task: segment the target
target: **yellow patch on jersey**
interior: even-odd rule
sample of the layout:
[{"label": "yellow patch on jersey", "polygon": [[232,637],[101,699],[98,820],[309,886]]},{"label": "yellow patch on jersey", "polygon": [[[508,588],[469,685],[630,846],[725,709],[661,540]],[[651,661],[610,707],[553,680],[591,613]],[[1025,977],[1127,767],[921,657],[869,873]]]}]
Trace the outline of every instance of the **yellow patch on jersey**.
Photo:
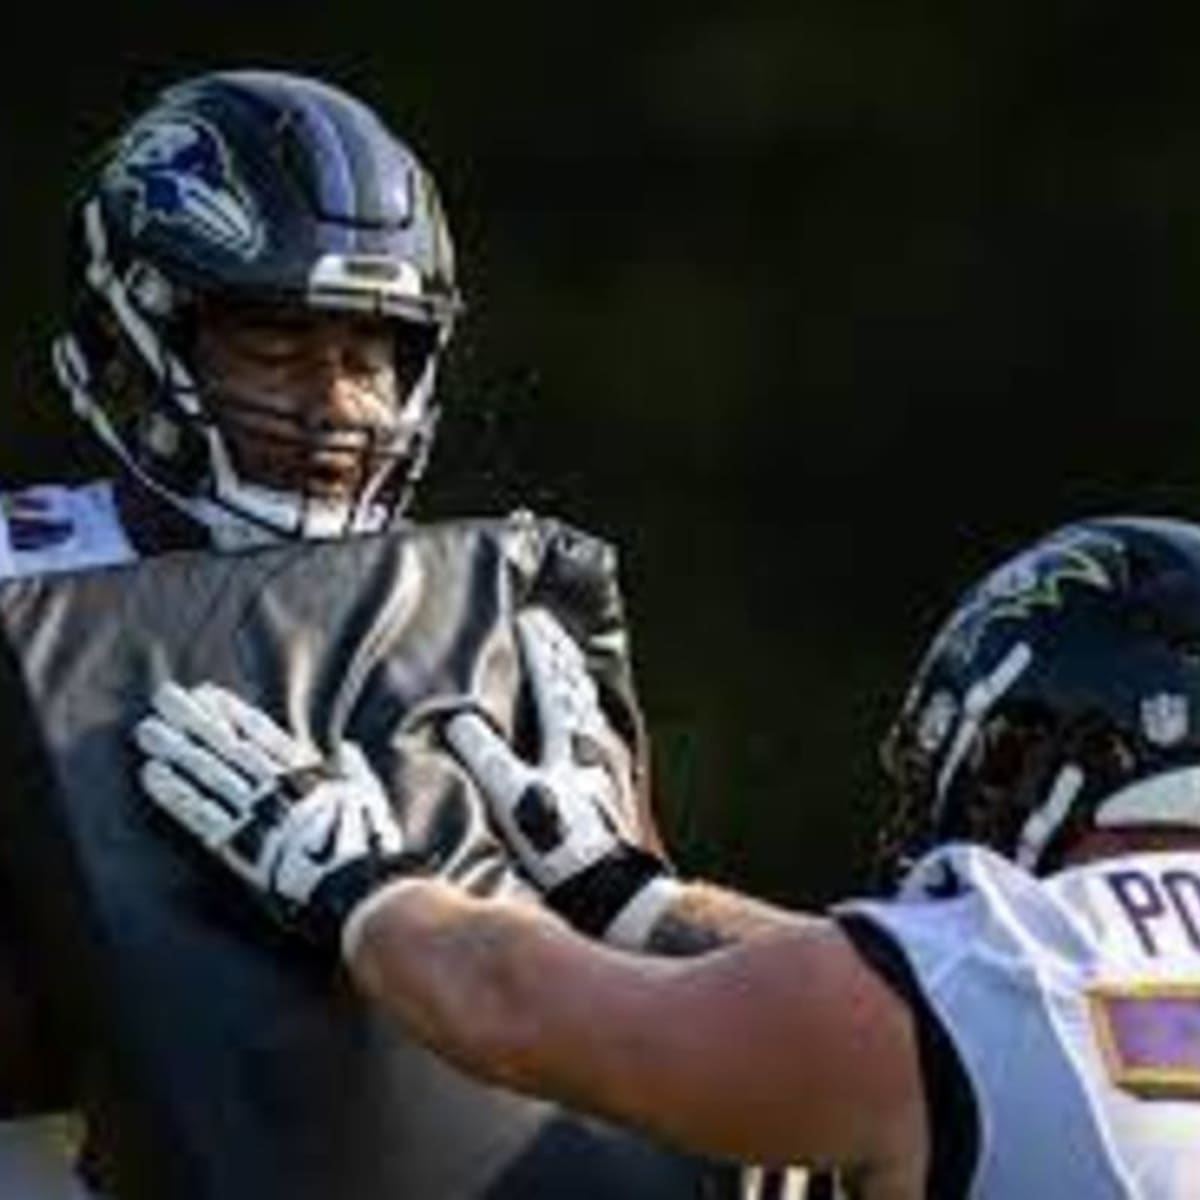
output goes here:
[{"label": "yellow patch on jersey", "polygon": [[1088,990],[1089,1014],[1110,1078],[1118,1087],[1145,1098],[1200,1099],[1200,983],[1136,982],[1098,985]]}]

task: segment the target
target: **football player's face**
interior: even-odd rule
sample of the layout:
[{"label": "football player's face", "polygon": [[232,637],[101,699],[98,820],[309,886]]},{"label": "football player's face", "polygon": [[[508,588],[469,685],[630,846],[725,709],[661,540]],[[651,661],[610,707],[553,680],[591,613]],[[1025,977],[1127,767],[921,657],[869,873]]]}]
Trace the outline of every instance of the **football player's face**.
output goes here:
[{"label": "football player's face", "polygon": [[403,338],[398,340],[394,326],[381,319],[284,308],[215,306],[201,312],[196,332],[195,365],[209,411],[223,434],[240,475],[252,482],[334,501],[354,497],[381,462],[397,427],[400,399],[399,369],[404,371]]}]

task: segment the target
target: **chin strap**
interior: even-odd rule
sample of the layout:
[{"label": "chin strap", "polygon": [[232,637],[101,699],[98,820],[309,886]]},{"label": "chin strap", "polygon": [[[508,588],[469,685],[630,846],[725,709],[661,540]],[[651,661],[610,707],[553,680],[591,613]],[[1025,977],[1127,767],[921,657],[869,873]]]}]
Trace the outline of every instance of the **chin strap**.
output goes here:
[{"label": "chin strap", "polygon": [[195,517],[210,528],[216,547],[226,550],[246,549],[277,542],[282,539],[321,540],[382,531],[391,515],[385,506],[374,503],[371,494],[377,491],[381,480],[372,481],[372,486],[351,503],[326,501],[245,481],[237,474],[218,431],[208,430],[209,457],[213,468],[213,494],[185,502]]}]

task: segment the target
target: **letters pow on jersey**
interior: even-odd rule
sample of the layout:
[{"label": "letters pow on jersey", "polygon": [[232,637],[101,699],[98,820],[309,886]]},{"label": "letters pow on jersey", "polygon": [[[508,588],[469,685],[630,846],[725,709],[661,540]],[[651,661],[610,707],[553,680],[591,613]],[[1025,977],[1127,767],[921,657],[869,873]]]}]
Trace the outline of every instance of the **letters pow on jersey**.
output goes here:
[{"label": "letters pow on jersey", "polygon": [[1116,540],[1094,530],[1074,530],[1042,543],[996,570],[974,589],[964,604],[959,618],[947,633],[947,649],[968,658],[973,655],[984,633],[999,620],[1024,620],[1039,609],[1053,610],[1063,606],[1068,584],[1103,591],[1114,591],[1125,579],[1127,568],[1123,546]]},{"label": "letters pow on jersey", "polygon": [[263,225],[247,192],[235,177],[228,148],[214,128],[195,117],[182,117],[156,120],[133,127],[110,170],[110,184],[116,190],[130,194],[134,203],[133,224],[137,231],[156,221],[187,228],[198,236],[247,259],[256,257],[264,241]]}]

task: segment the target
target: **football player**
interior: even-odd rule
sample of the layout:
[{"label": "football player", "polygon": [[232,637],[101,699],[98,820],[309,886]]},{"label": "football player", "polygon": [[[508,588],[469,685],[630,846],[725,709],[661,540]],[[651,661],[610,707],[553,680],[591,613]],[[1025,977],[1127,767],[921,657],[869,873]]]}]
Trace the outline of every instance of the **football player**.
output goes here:
[{"label": "football player", "polygon": [[[74,208],[71,240],[69,318],[54,346],[54,369],[74,412],[111,455],[111,479],[33,487],[0,497],[0,580],[113,565],[180,548],[239,549],[287,538],[325,538],[380,529],[400,519],[425,463],[437,422],[435,375],[460,307],[451,242],[434,181],[414,152],[357,99],[319,81],[284,73],[233,71],[196,77],[165,90],[106,149]],[[21,961],[19,930],[6,928],[0,936],[0,1115],[13,1116],[70,1099],[63,1081],[53,1079],[53,1042],[36,1034],[36,988]],[[78,1187],[62,1167],[59,1140],[24,1122],[0,1123],[0,1194],[31,1200],[76,1196]]]},{"label": "football player", "polygon": [[114,141],[74,208],[71,238],[69,322],[54,346],[54,369],[73,410],[114,457],[116,478],[79,487],[40,487],[6,498],[0,532],[0,577],[115,563],[177,547],[241,548],[288,537],[329,537],[381,529],[402,512],[423,469],[436,425],[435,374],[460,306],[451,243],[434,182],[412,151],[358,100],[315,80],[267,72],[230,72],[191,79],[167,90]]},{"label": "football player", "polygon": [[[167,88],[105,148],[72,211],[69,317],[52,350],[56,376],[82,428],[108,452],[109,476],[76,485],[42,485],[0,497],[0,581],[111,566],[174,550],[240,551],[291,539],[326,539],[372,533],[403,524],[439,422],[436,374],[462,306],[451,239],[434,180],[411,149],[358,99],[319,80],[278,72],[238,70],[202,75]],[[36,973],[24,964],[20,931],[0,932],[0,1194],[35,1200],[77,1196],[79,1185],[63,1166],[63,1125],[2,1120],[71,1101],[52,1035],[40,1033]],[[638,827],[656,844],[650,813],[638,810]]]},{"label": "football player", "polygon": [[[352,745],[323,763],[265,714],[212,685],[164,685],[136,732],[144,791],[282,920],[328,947],[364,994],[451,1059],[498,1084],[587,1107],[698,1151],[832,1171],[853,1194],[875,1198],[1194,1197],[1200,1173],[1200,527],[1164,520],[1109,518],[1069,524],[1006,562],[963,597],[929,647],[883,751],[896,802],[880,851],[890,895],[842,903],[823,916],[788,912],[712,885],[684,881],[626,836],[612,810],[610,768],[596,750],[597,698],[576,645],[543,609],[523,613],[518,625],[541,735],[535,756],[521,758],[481,715],[461,710],[445,724],[446,747],[489,799],[496,826],[546,905],[472,898],[419,872],[368,768]],[[332,842],[338,851],[318,867],[307,851]]]}]

